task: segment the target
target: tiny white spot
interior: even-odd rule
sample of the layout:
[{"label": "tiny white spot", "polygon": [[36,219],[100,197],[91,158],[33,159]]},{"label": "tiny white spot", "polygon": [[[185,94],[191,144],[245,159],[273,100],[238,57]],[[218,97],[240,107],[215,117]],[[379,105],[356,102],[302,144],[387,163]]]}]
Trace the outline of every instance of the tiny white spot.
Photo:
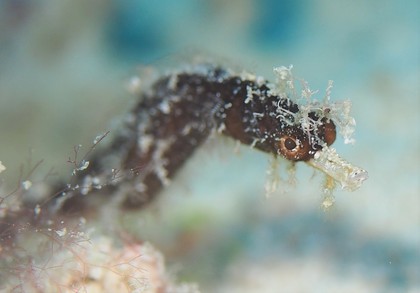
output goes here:
[{"label": "tiny white spot", "polygon": [[166,114],[170,113],[170,105],[168,101],[166,100],[163,101],[159,104],[159,108],[162,112]]},{"label": "tiny white spot", "polygon": [[101,267],[91,267],[89,271],[89,278],[96,281],[97,280],[101,280],[99,279],[103,278],[104,272],[105,270]]},{"label": "tiny white spot", "polygon": [[86,219],[84,217],[80,217],[80,219],[79,220],[81,225],[87,224],[86,223]]},{"label": "tiny white spot", "polygon": [[135,190],[140,193],[146,192],[147,191],[147,187],[144,183],[140,182],[139,183],[135,185]]},{"label": "tiny white spot", "polygon": [[226,126],[223,122],[222,125],[221,123],[217,130],[218,133],[222,133],[225,129],[226,131]]},{"label": "tiny white spot", "polygon": [[76,169],[79,171],[81,171],[87,169],[89,165],[89,161],[87,161],[83,160],[81,163],[79,168]]},{"label": "tiny white spot", "polygon": [[95,145],[109,133],[107,132],[108,133],[104,133],[96,136],[93,142],[94,146]]},{"label": "tiny white spot", "polygon": [[189,134],[192,128],[193,127],[189,124],[188,124],[182,129],[181,134],[184,135],[184,136]]},{"label": "tiny white spot", "polygon": [[247,86],[247,96],[244,102],[246,104],[247,104],[252,101],[253,97],[253,92],[251,87],[249,86]]},{"label": "tiny white spot", "polygon": [[92,183],[95,185],[100,185],[100,179],[97,177],[93,177],[92,179]]},{"label": "tiny white spot", "polygon": [[129,81],[127,87],[128,91],[132,94],[135,94],[140,92],[141,84],[142,83],[140,78],[137,76],[133,76]]},{"label": "tiny white spot", "polygon": [[28,180],[27,180],[23,182],[22,181],[22,185],[25,190],[27,190],[32,186],[32,182]]},{"label": "tiny white spot", "polygon": [[39,215],[41,211],[41,209],[39,205],[40,204],[37,204],[34,209],[34,211],[35,215]]},{"label": "tiny white spot", "polygon": [[138,143],[139,147],[142,153],[144,153],[148,152],[150,147],[152,146],[153,142],[154,141],[153,136],[148,135],[144,135],[140,137],[139,136]]},{"label": "tiny white spot", "polygon": [[0,173],[6,170],[6,168],[2,163],[0,160]]},{"label": "tiny white spot", "polygon": [[63,229],[59,230],[57,230],[55,231],[57,235],[61,237],[67,234],[67,230],[65,226]]}]

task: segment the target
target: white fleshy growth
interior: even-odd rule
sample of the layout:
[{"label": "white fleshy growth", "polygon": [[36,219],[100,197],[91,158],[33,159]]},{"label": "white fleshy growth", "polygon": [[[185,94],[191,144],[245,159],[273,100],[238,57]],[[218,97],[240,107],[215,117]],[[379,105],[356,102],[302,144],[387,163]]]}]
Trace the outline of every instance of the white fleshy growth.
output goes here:
[{"label": "white fleshy growth", "polygon": [[6,168],[2,163],[0,160],[0,173],[6,170]]},{"label": "white fleshy growth", "polygon": [[162,140],[158,140],[156,143],[156,149],[152,157],[153,161],[153,165],[154,171],[157,176],[163,185],[166,186],[170,184],[170,180],[168,177],[168,171],[165,166],[169,163],[167,158],[165,158],[164,154],[172,145],[175,140],[174,138],[168,138],[170,139]]},{"label": "white fleshy growth", "polygon": [[[347,100],[336,102],[331,102],[331,91],[333,86],[333,82],[329,81],[327,86],[325,95],[322,101],[317,100],[312,97],[319,91],[312,91],[306,81],[300,80],[301,88],[300,95],[297,94],[295,83],[295,79],[292,73],[292,66],[286,67],[283,66],[274,68],[274,72],[277,77],[275,86],[272,93],[282,97],[286,96],[290,98],[299,105],[299,113],[285,113],[285,110],[278,106],[278,118],[288,120],[284,117],[293,117],[294,121],[300,123],[304,131],[310,136],[310,131],[316,130],[322,123],[321,120],[324,118],[332,120],[338,129],[339,134],[343,137],[346,144],[352,144],[356,141],[352,138],[356,125],[355,120],[350,114],[351,106],[351,102]],[[309,112],[315,112],[320,119],[316,120],[309,118]],[[319,143],[316,140],[312,143]]]},{"label": "white fleshy growth", "polygon": [[278,175],[278,170],[279,164],[278,160],[274,157],[271,157],[270,162],[270,166],[267,170],[266,172],[267,178],[265,184],[265,194],[266,198],[269,198],[273,193],[277,191],[280,181]]},{"label": "white fleshy growth", "polygon": [[279,67],[275,67],[273,70],[275,74],[277,77],[277,84],[281,85],[283,84],[288,87],[289,87],[289,82],[293,80],[293,76],[291,70],[292,72],[293,65],[288,66],[290,67],[281,66]]}]

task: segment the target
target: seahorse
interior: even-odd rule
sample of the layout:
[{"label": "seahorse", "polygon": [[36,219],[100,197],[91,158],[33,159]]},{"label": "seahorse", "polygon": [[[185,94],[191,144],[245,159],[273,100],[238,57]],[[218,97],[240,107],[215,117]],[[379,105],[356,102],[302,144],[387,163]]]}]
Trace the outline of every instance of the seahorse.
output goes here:
[{"label": "seahorse", "polygon": [[[161,75],[149,86],[139,91],[139,102],[126,117],[125,121],[112,142],[105,148],[92,152],[92,156],[83,162],[86,168],[78,168],[76,182],[59,193],[60,203],[54,208],[66,211],[77,211],[87,208],[94,208],[95,202],[102,199],[111,200],[126,208],[139,208],[153,201],[162,189],[168,185],[192,154],[214,134],[221,134],[256,149],[293,162],[305,162],[322,171],[348,189],[352,190],[357,189],[368,176],[366,171],[347,162],[339,157],[331,146],[337,138],[337,125],[346,135],[354,122],[346,111],[329,101],[329,92],[324,102],[309,101],[311,92],[306,90],[307,103],[301,103],[293,95],[292,77],[290,68],[282,67],[276,68],[277,83],[271,83],[261,77],[246,73],[238,73],[224,67],[207,63],[203,63]],[[101,196],[95,196],[99,188]]]}]

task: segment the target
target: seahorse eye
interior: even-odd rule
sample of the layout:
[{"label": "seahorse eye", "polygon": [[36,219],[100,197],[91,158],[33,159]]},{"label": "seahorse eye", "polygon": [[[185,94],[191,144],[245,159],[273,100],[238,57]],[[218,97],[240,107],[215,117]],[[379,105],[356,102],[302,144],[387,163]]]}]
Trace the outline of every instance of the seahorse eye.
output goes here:
[{"label": "seahorse eye", "polygon": [[278,143],[278,153],[284,157],[289,160],[296,161],[300,161],[309,159],[310,155],[310,149],[309,142],[304,137],[301,139],[297,137],[292,134],[284,134],[280,139]]},{"label": "seahorse eye", "polygon": [[284,142],[284,145],[287,150],[292,151],[297,147],[297,145],[294,139],[293,139],[289,137],[287,137]]}]

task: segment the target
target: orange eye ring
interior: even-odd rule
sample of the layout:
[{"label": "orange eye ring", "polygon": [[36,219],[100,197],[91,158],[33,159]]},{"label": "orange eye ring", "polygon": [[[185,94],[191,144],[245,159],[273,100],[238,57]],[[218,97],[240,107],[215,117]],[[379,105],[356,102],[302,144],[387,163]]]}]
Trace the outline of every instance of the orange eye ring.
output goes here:
[{"label": "orange eye ring", "polygon": [[297,161],[306,160],[310,158],[310,148],[309,143],[293,136],[289,135],[283,135],[280,139],[278,143],[278,153],[288,160]]}]

